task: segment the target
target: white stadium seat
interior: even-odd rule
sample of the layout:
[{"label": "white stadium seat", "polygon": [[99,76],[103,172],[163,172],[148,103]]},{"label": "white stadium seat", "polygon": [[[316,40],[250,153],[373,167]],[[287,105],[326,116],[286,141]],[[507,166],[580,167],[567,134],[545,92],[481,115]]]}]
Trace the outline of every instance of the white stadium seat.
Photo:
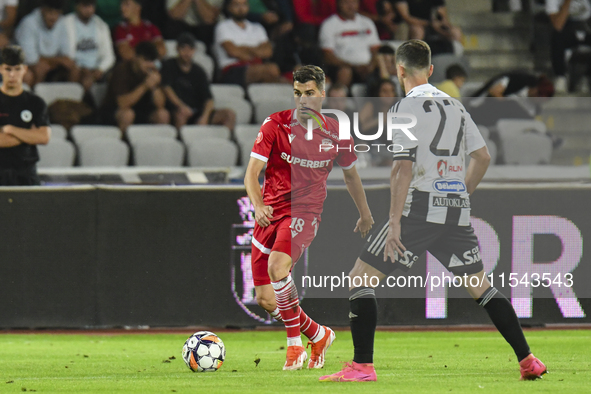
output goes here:
[{"label": "white stadium seat", "polygon": [[138,141],[133,145],[134,159],[135,166],[158,166],[179,167],[183,165],[185,153],[185,146],[179,141],[174,139],[163,137],[150,137]]},{"label": "white stadium seat", "polygon": [[127,144],[120,140],[112,138],[95,138],[81,143],[78,147],[79,151],[79,159],[81,167],[122,167],[127,166],[129,159],[129,148]]},{"label": "white stadium seat", "polygon": [[77,101],[81,101],[84,94],[84,89],[79,83],[71,82],[42,82],[35,85],[35,93],[45,101],[47,105],[51,105],[55,101],[59,99],[67,99]]},{"label": "white stadium seat", "polygon": [[176,139],[178,134],[175,126],[162,124],[163,125],[145,124],[141,124],[139,125],[135,125],[129,126],[126,132],[127,138],[129,142],[133,145],[137,142],[141,140],[146,138],[157,137],[161,137],[173,139]]},{"label": "white stadium seat", "polygon": [[91,86],[90,93],[97,107],[100,108],[103,104],[107,94],[108,90],[108,84],[103,82],[99,83],[95,83]]},{"label": "white stadium seat", "polygon": [[229,129],[225,126],[219,125],[186,125],[181,128],[180,133],[182,141],[186,143],[194,142],[198,142],[201,140],[211,138],[218,138],[228,140],[230,139],[231,133]]},{"label": "white stadium seat", "polygon": [[219,109],[228,108],[233,110],[236,114],[236,124],[247,124],[251,123],[252,115],[252,104],[243,98],[237,97],[232,98],[228,97],[224,97],[215,99],[214,104],[215,109]]},{"label": "white stadium seat", "polygon": [[293,103],[293,87],[291,84],[279,83],[256,83],[254,84],[250,84],[247,89],[250,100],[255,105],[262,101],[284,100],[286,98],[290,98]]},{"label": "white stadium seat", "polygon": [[215,65],[213,59],[204,52],[196,51],[194,56],[193,61],[202,67],[206,74],[210,83],[213,79],[215,69]]},{"label": "white stadium seat", "polygon": [[245,166],[247,165],[250,157],[250,152],[251,152],[255,141],[258,135],[260,129],[260,125],[237,125],[235,131],[236,139],[240,147],[242,165]]},{"label": "white stadium seat", "polygon": [[108,138],[121,139],[121,131],[118,127],[112,126],[79,125],[72,127],[71,133],[72,138],[76,144],[80,144],[86,141],[97,138]]},{"label": "white stadium seat", "polygon": [[69,167],[73,166],[76,152],[73,144],[69,140],[59,138],[51,141],[46,145],[38,145],[37,147],[40,159],[37,165],[40,168],[46,168]]},{"label": "white stadium seat", "polygon": [[236,165],[238,154],[238,149],[235,144],[231,141],[214,138],[191,143],[188,144],[188,162],[190,167],[230,167]]},{"label": "white stadium seat", "polygon": [[68,135],[68,133],[64,126],[63,126],[59,124],[52,124],[50,125],[51,131],[51,139],[67,139]]},{"label": "white stadium seat", "polygon": [[240,98],[244,99],[245,95],[245,92],[241,85],[234,84],[211,84],[210,87],[214,100],[222,99],[227,98]]},{"label": "white stadium seat", "polygon": [[500,139],[502,140],[508,137],[509,138],[522,133],[526,131],[534,131],[540,134],[546,134],[547,129],[544,123],[540,121],[536,120],[526,119],[499,119],[496,124]]},{"label": "white stadium seat", "polygon": [[529,165],[547,164],[550,162],[552,153],[552,140],[546,135],[533,132],[527,132],[502,139],[501,141],[503,148],[504,159],[506,164]]}]

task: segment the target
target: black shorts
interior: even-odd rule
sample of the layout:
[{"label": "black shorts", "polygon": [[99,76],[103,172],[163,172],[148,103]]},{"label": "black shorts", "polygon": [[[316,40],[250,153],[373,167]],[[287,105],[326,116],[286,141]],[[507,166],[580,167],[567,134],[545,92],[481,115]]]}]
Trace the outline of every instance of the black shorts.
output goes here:
[{"label": "black shorts", "polygon": [[240,85],[244,87],[246,86],[246,74],[248,65],[243,65],[237,66],[230,67],[223,71],[220,82],[226,84],[236,84]]},{"label": "black shorts", "polygon": [[0,186],[31,186],[40,185],[40,179],[37,173],[36,167],[35,163],[31,165],[22,167],[14,168],[0,168]]},{"label": "black shorts", "polygon": [[447,270],[458,276],[475,274],[483,270],[483,265],[480,255],[478,240],[471,226],[462,226],[438,224],[401,217],[401,241],[406,250],[403,256],[398,256],[397,262],[393,264],[390,258],[384,263],[384,249],[386,237],[388,233],[388,218],[372,230],[359,258],[379,271],[386,275],[397,269],[408,270],[422,254],[428,251],[442,263]]}]

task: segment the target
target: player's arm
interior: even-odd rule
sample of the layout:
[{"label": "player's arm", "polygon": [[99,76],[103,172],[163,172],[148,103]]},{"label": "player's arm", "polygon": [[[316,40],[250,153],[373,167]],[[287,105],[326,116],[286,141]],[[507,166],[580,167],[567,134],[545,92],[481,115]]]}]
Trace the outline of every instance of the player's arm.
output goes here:
[{"label": "player's arm", "polygon": [[26,129],[17,127],[10,125],[5,125],[2,129],[2,133],[15,138],[19,140],[20,142],[32,145],[46,145],[49,141],[51,132],[50,127],[46,126],[38,127],[33,127],[30,129]]},{"label": "player's arm", "polygon": [[400,255],[406,250],[400,239],[401,235],[401,227],[400,222],[403,210],[412,178],[412,170],[413,162],[410,160],[395,160],[392,167],[390,180],[391,198],[389,217],[389,228],[384,251],[384,261],[390,258],[392,262],[396,261],[394,256],[396,252]]},{"label": "player's arm", "polygon": [[263,200],[261,188],[258,180],[260,174],[266,163],[263,161],[253,157],[251,157],[248,165],[246,171],[244,182],[248,196],[255,209],[255,219],[261,227],[266,227],[270,225],[270,221],[273,217],[273,208],[270,206],[265,206]]},{"label": "player's arm", "polygon": [[472,194],[482,179],[486,172],[490,162],[491,157],[486,146],[483,147],[474,151],[470,153],[471,159],[467,171],[465,181],[468,193]]},{"label": "player's arm", "polygon": [[354,166],[349,169],[343,169],[344,180],[348,191],[352,198],[359,212],[360,217],[353,232],[360,232],[363,238],[369,233],[374,222],[370,209],[368,205],[366,195],[359,175],[355,166]]}]

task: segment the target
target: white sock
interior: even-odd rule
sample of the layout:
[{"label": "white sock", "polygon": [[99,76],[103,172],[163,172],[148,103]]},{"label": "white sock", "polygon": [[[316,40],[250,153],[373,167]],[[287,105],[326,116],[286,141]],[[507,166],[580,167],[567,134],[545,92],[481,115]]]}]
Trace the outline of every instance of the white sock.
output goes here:
[{"label": "white sock", "polygon": [[314,337],[309,339],[314,343],[316,343],[322,339],[323,339],[326,333],[324,326],[320,325],[319,326],[320,328]]},{"label": "white sock", "polygon": [[279,322],[283,322],[281,315],[281,314],[278,307],[276,307],[275,310],[269,313],[271,317],[275,319],[275,320]]},{"label": "white sock", "polygon": [[288,347],[291,346],[298,346],[302,347],[303,345],[302,346],[301,336],[297,336],[299,337],[287,338],[287,343]]}]

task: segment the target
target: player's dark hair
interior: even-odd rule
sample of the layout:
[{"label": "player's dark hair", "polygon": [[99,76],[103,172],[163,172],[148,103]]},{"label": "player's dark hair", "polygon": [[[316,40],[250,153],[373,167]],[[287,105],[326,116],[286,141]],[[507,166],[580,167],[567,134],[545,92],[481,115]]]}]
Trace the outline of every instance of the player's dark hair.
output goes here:
[{"label": "player's dark hair", "polygon": [[446,69],[446,79],[452,79],[460,77],[467,78],[467,74],[465,70],[461,65],[457,64],[453,64]]},{"label": "player's dark hair", "polygon": [[154,43],[147,41],[143,41],[138,44],[135,48],[136,56],[144,59],[148,61],[154,61],[159,58],[159,54],[157,48]]},{"label": "player's dark hair", "polygon": [[428,70],[431,65],[431,51],[429,46],[425,41],[414,39],[413,40],[409,40],[400,45],[396,51],[396,64],[400,64],[411,73],[420,70]]},{"label": "player's dark hair", "polygon": [[25,63],[25,58],[23,50],[18,46],[13,45],[9,45],[4,48],[1,52],[0,60],[0,64],[5,64],[9,66],[13,66],[20,65]]},{"label": "player's dark hair", "polygon": [[293,73],[293,82],[305,83],[310,81],[314,81],[319,91],[322,92],[325,87],[325,75],[324,71],[320,67],[313,65],[306,65],[303,66]]},{"label": "player's dark hair", "polygon": [[44,7],[56,10],[63,10],[64,6],[64,0],[42,0],[40,4],[42,8],[43,7]]}]

